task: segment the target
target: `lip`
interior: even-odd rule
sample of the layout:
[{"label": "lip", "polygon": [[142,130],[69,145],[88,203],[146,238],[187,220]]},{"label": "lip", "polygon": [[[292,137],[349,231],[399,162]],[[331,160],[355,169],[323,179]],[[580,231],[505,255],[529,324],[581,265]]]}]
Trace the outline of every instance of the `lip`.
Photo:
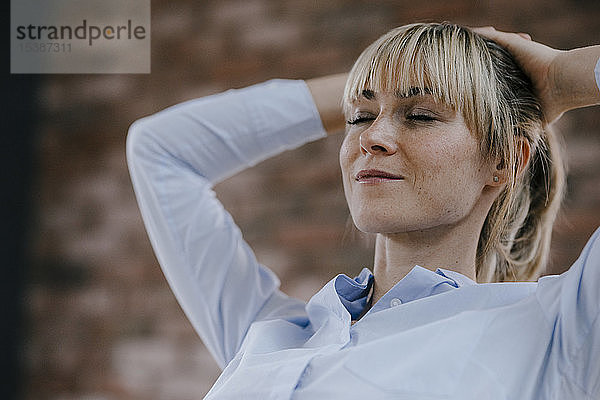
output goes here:
[{"label": "lip", "polygon": [[376,169],[367,169],[359,171],[356,175],[355,179],[358,183],[363,184],[375,184],[393,181],[403,180],[405,178],[403,176],[395,174],[389,172]]}]

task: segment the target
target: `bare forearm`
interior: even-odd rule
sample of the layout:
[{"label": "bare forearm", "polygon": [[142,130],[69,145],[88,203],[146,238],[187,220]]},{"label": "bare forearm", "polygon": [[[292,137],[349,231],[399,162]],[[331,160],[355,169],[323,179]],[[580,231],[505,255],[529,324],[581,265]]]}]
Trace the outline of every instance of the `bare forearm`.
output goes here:
[{"label": "bare forearm", "polygon": [[600,91],[595,81],[594,69],[600,55],[600,46],[593,46],[565,51],[555,49],[531,40],[530,36],[523,33],[519,34],[499,31],[491,27],[473,28],[474,31],[495,41],[510,51],[526,74],[530,77],[542,104],[547,122],[551,123],[557,119],[566,111],[600,103]]},{"label": "bare forearm", "polygon": [[561,104],[563,111],[593,105],[600,104],[600,91],[595,80],[595,76],[594,69],[600,57],[600,46],[589,46],[591,47],[579,48],[563,52],[555,59],[554,77],[557,93],[556,97],[565,103]]},{"label": "bare forearm", "polygon": [[344,127],[345,123],[342,110],[341,101],[347,77],[347,73],[343,73],[305,80],[311,93],[320,115],[324,127],[328,134],[330,134],[341,131]]}]

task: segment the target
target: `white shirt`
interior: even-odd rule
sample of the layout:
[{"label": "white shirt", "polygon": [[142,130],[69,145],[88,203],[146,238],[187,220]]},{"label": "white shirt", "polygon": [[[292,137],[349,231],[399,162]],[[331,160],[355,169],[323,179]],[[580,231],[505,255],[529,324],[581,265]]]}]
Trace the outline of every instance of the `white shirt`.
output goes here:
[{"label": "white shirt", "polygon": [[[129,131],[127,153],[133,184],[149,237],[166,277],[190,321],[223,370],[206,399],[520,399],[600,399],[600,231],[595,233],[575,264],[563,275],[540,278],[539,283],[506,283],[478,284],[458,273],[441,269],[435,272],[416,266],[369,310],[356,324],[350,324],[362,312],[373,277],[367,268],[355,279],[340,274],[327,283],[307,304],[280,293],[278,279],[269,269],[259,264],[228,213],[223,208],[210,188],[217,182],[268,157],[325,135],[313,99],[303,81],[273,80],[265,83],[183,103],[136,122]],[[599,67],[595,73],[600,85]]]}]

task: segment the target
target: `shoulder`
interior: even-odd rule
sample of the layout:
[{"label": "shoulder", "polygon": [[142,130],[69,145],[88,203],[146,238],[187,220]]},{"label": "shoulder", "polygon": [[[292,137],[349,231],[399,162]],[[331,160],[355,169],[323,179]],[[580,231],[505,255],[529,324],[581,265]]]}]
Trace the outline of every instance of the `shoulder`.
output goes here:
[{"label": "shoulder", "polygon": [[577,259],[568,270],[560,275],[553,275],[540,278],[536,294],[538,300],[548,319],[552,321],[559,321],[562,326],[569,327],[565,332],[573,330],[577,332],[577,336],[584,332],[589,331],[591,325],[600,311],[600,227],[592,235]]}]

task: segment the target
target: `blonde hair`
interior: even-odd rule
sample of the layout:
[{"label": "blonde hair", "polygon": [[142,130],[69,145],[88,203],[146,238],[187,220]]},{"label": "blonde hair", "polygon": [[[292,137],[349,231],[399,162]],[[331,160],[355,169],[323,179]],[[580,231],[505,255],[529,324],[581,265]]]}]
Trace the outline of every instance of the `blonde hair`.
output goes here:
[{"label": "blonde hair", "polygon": [[[476,265],[476,273],[478,282],[494,282],[536,279],[545,266],[548,257],[552,228],[563,196],[565,171],[557,138],[544,124],[543,113],[530,81],[507,51],[495,43],[463,27],[447,23],[410,24],[396,28],[385,34],[364,50],[355,63],[348,77],[343,98],[344,113],[348,113],[348,105],[358,98],[364,90],[390,91],[408,94],[416,89],[429,93],[462,114],[467,126],[479,138],[481,155],[487,160],[499,160],[499,167],[508,171],[506,186],[491,206],[479,236]],[[521,166],[519,144],[525,139],[530,145],[530,162]]]}]

